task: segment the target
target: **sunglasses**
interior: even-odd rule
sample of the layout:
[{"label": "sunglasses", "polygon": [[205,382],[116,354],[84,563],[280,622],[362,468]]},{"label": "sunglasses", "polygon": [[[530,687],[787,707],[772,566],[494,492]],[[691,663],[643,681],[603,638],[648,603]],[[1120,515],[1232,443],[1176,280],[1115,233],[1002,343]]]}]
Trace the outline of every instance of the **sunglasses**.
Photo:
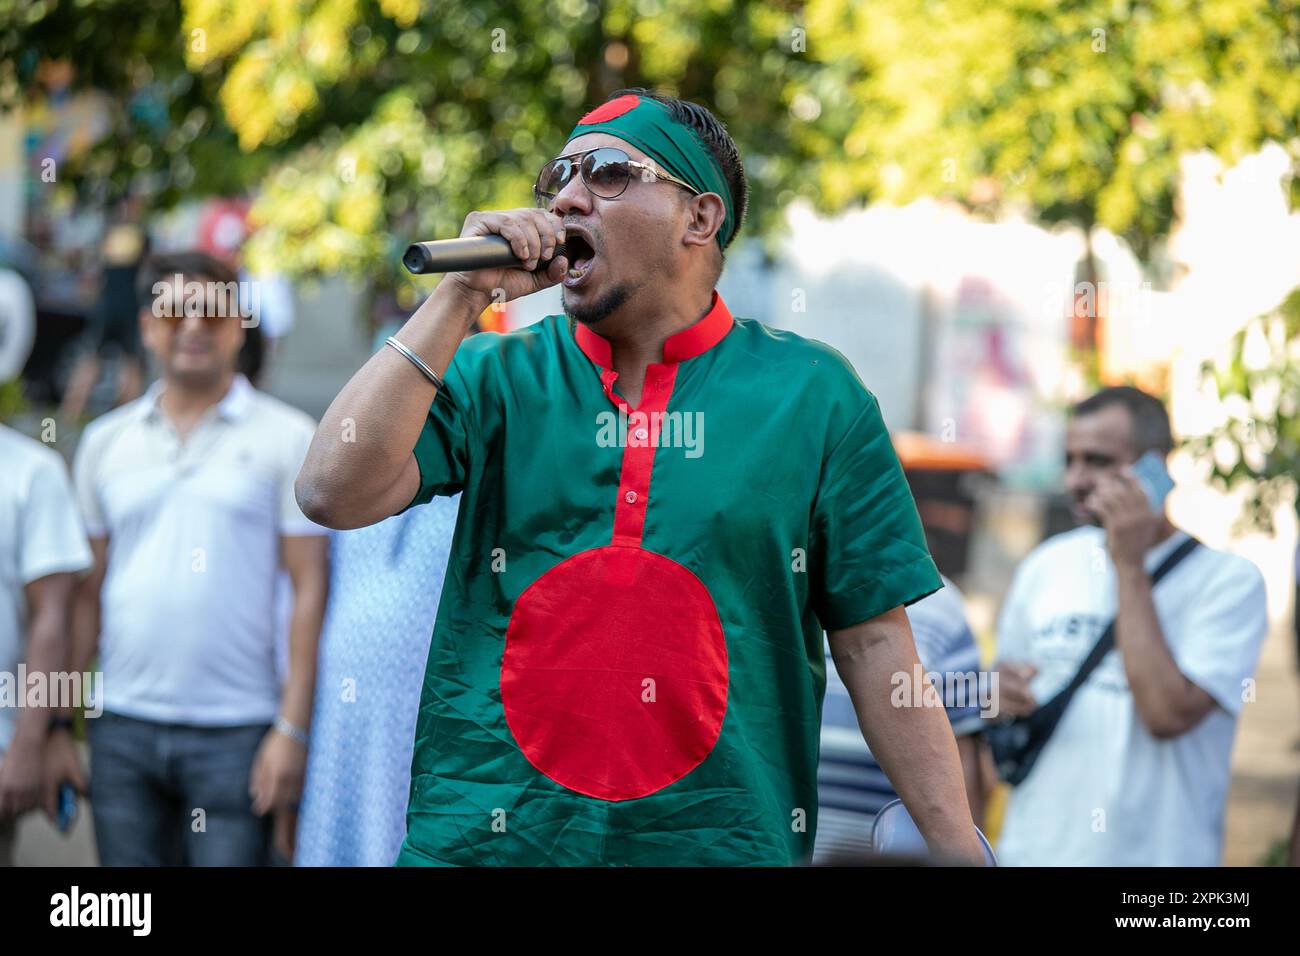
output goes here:
[{"label": "sunglasses", "polygon": [[548,162],[541,170],[533,190],[538,207],[547,208],[576,175],[580,175],[583,183],[592,194],[603,199],[616,199],[624,193],[635,169],[640,170],[642,179],[648,181],[664,180],[689,190],[698,196],[702,192],[688,183],[650,165],[632,160],[625,151],[617,147],[603,146],[558,157]]},{"label": "sunglasses", "polygon": [[[232,318],[241,318],[237,315],[226,315],[206,313],[199,316],[207,330],[214,330],[220,328],[222,324]],[[170,328],[175,329],[180,327],[187,317],[184,313],[176,314],[165,313],[157,317]]]}]

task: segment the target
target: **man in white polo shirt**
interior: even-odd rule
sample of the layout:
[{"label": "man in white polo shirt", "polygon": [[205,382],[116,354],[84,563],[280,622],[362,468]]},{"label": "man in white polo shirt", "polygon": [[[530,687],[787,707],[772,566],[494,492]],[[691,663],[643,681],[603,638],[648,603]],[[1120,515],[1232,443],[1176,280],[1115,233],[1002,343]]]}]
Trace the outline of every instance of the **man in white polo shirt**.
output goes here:
[{"label": "man in white polo shirt", "polygon": [[1113,617],[1115,645],[1077,691],[1027,777],[1011,792],[998,848],[1000,860],[1007,865],[1210,866],[1220,863],[1231,751],[1236,725],[1268,626],[1262,574],[1246,559],[1203,546],[1196,547],[1153,588],[1149,574],[1188,539],[1149,500],[1131,465],[1150,450],[1163,457],[1173,448],[1168,417],[1160,401],[1132,387],[1107,388],[1074,407],[1067,433],[1065,484],[1081,527],[1045,541],[1020,565],[1000,616],[997,640],[1002,711],[1025,715],[1052,698],[1074,675]]},{"label": "man in white polo shirt", "polygon": [[[71,739],[65,732],[51,728],[52,708],[72,703],[27,694],[35,675],[61,671],[66,656],[68,629],[68,609],[78,573],[90,567],[91,557],[63,461],[53,449],[0,424],[0,642],[0,868],[12,862],[15,822],[20,816],[42,804],[53,815],[53,797],[63,780],[47,776],[57,762],[53,750],[67,751]],[[46,687],[60,687],[61,682],[49,680]],[[69,783],[82,784],[75,773]]]},{"label": "man in white polo shirt", "polygon": [[[199,252],[152,259],[140,273],[141,333],[163,377],[141,398],[98,419],[88,427],[78,448],[73,471],[96,563],[80,596],[73,641],[78,660],[89,660],[97,639],[104,679],[103,716],[90,724],[92,803],[100,858],[105,865],[257,865],[268,861],[273,819],[275,847],[288,856],[302,781],[327,577],[327,537],[297,507],[292,486],[316,426],[309,416],[255,390],[235,368],[244,335],[235,276],[224,264]],[[281,687],[276,669],[276,581],[283,568],[293,584],[288,677]]]}]

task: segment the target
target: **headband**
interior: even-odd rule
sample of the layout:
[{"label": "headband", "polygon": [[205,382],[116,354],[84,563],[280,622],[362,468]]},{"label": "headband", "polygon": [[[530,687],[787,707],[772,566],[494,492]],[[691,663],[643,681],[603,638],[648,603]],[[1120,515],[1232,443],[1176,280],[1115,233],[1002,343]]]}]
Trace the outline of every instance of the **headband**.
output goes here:
[{"label": "headband", "polygon": [[595,132],[607,133],[631,143],[662,165],[668,172],[689,183],[702,193],[711,192],[720,196],[724,203],[725,219],[716,236],[720,246],[725,247],[735,230],[735,224],[731,193],[722,170],[712,152],[693,129],[675,120],[665,105],[656,100],[629,93],[609,101],[583,116],[567,139]]}]

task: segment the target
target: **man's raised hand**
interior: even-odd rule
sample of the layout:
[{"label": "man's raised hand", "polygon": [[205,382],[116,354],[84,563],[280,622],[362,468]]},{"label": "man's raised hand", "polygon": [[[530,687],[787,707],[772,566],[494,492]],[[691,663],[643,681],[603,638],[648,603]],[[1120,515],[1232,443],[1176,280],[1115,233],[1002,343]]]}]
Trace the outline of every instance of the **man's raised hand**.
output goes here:
[{"label": "man's raised hand", "polygon": [[[549,211],[536,208],[521,208],[501,211],[472,212],[467,216],[461,234],[462,238],[490,235],[499,235],[508,241],[514,254],[522,261],[522,266],[449,273],[445,280],[476,296],[487,296],[487,304],[504,303],[553,286],[562,280],[568,267],[568,260],[563,254],[565,233],[561,217]],[[554,258],[546,271],[534,271],[540,262]]]}]

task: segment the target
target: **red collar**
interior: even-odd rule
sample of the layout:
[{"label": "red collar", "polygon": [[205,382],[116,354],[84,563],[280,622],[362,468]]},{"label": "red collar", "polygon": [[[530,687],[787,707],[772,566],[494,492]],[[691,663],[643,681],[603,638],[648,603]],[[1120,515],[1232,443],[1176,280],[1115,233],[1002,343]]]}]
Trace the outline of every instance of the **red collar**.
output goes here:
[{"label": "red collar", "polygon": [[[708,313],[694,324],[667,338],[663,344],[664,364],[673,364],[688,360],[702,354],[720,342],[732,328],[734,318],[718,292],[714,290],[712,294],[712,304]],[[583,353],[594,363],[602,368],[610,368],[612,364],[611,348],[608,340],[581,323],[575,323],[575,338]]]}]

